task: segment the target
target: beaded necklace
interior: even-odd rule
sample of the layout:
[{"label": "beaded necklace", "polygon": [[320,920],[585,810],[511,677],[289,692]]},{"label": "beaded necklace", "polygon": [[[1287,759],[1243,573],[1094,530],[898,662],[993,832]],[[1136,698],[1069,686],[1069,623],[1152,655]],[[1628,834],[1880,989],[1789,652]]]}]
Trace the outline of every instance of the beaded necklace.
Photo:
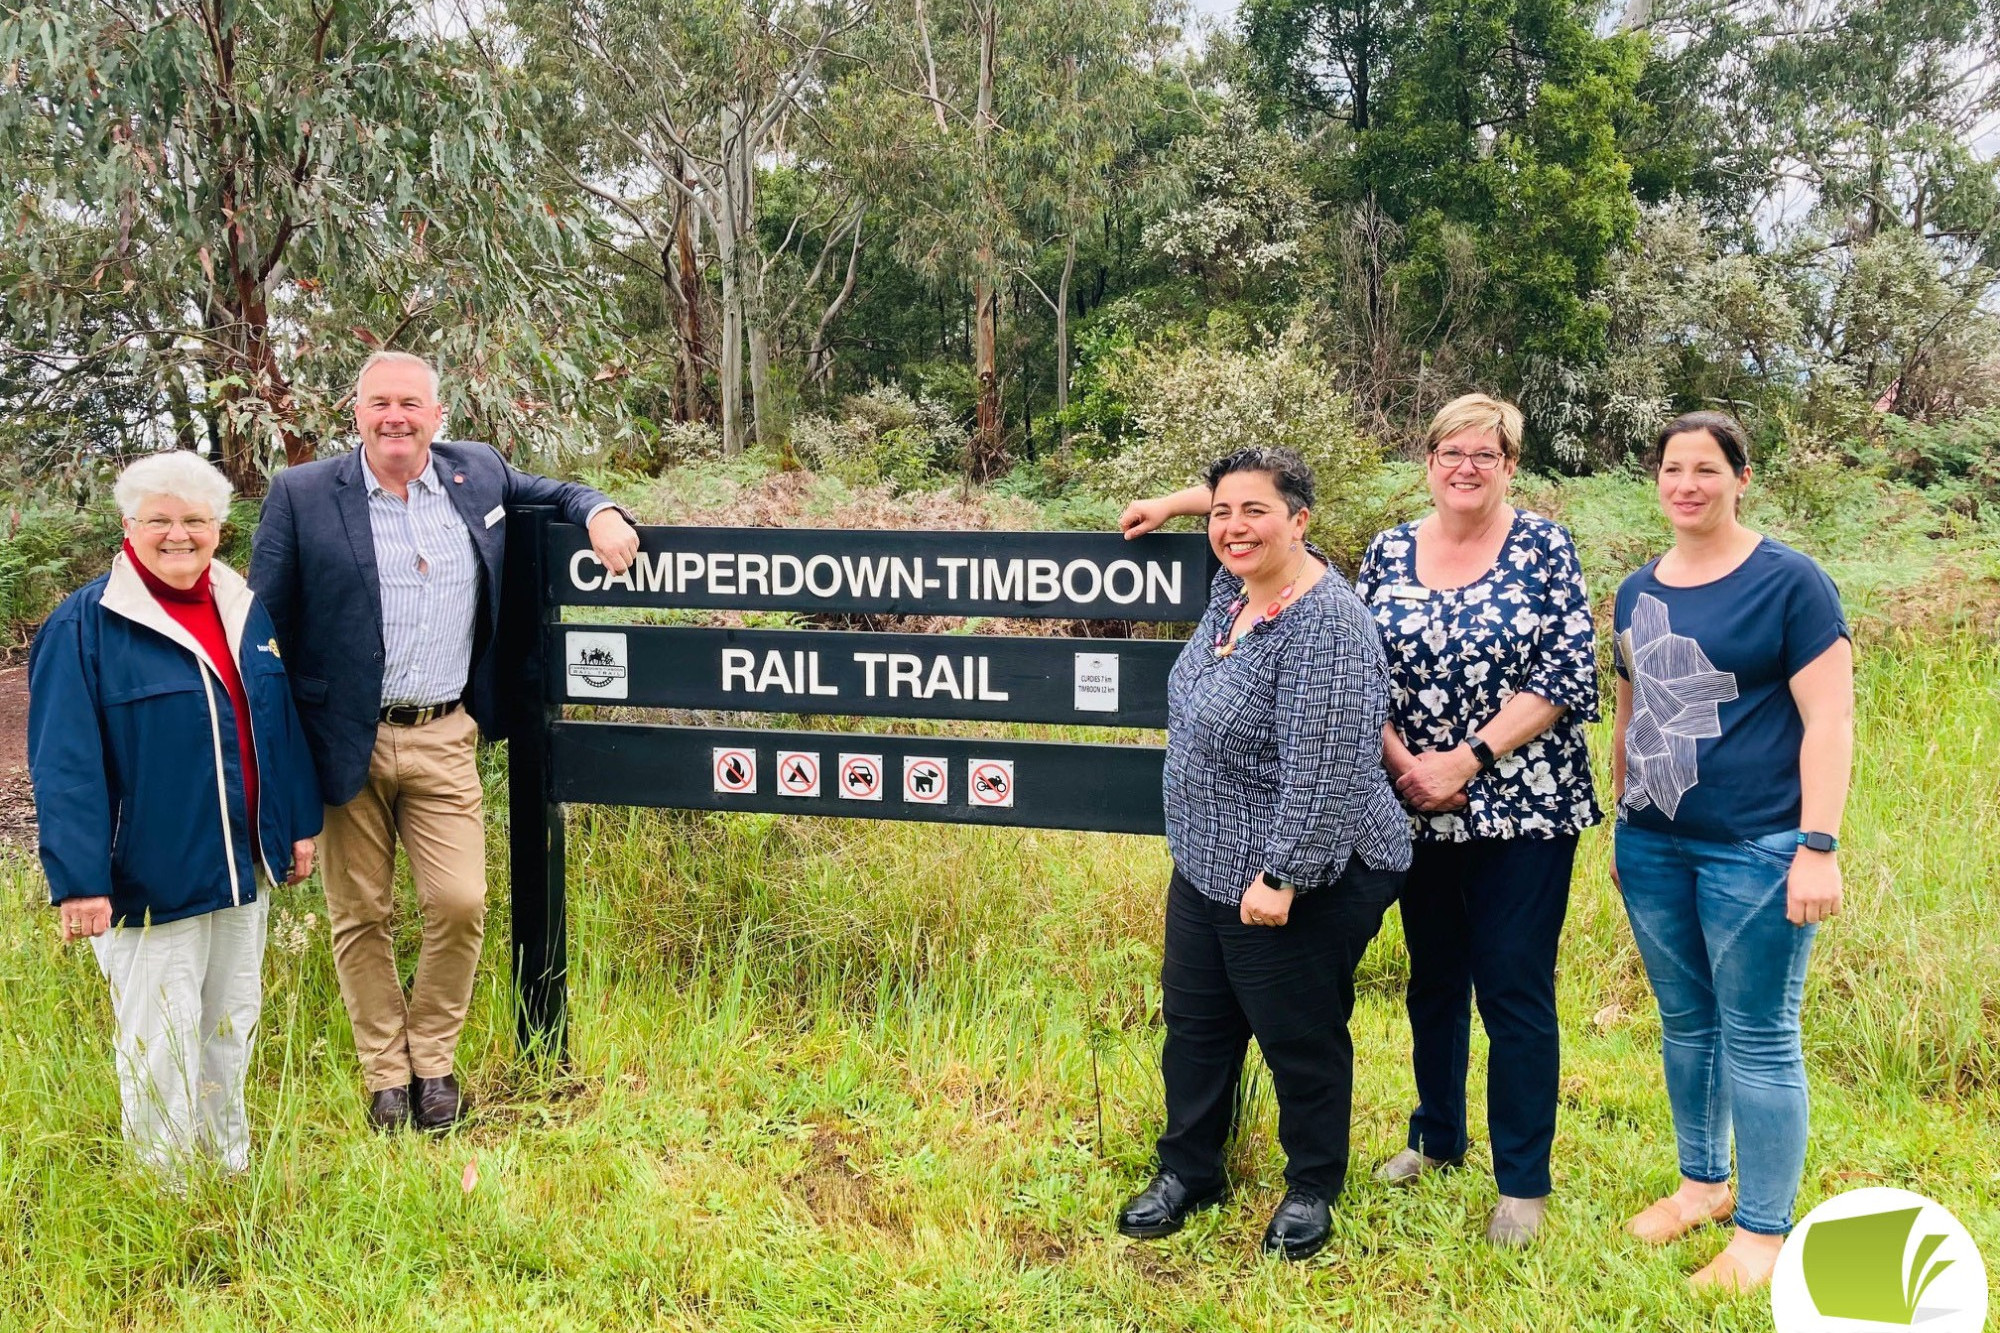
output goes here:
[{"label": "beaded necklace", "polygon": [[1219,660],[1230,656],[1242,640],[1277,619],[1293,594],[1299,578],[1303,572],[1310,552],[1302,552],[1300,559],[1289,581],[1279,591],[1276,598],[1241,634],[1231,638],[1230,633],[1236,620],[1248,603],[1247,582],[1244,589],[1229,605],[1214,643],[1214,656]]}]

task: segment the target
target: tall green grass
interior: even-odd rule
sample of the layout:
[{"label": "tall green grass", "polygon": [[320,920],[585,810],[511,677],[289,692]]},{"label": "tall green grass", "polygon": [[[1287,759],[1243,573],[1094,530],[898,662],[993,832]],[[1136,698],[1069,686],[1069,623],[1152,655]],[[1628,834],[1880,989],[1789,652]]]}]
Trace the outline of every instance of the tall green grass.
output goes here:
[{"label": "tall green grass", "polygon": [[[186,1199],[147,1190],[122,1164],[104,988],[85,950],[57,946],[33,864],[15,853],[0,861],[0,1321],[6,1329],[1317,1329],[1763,1329],[1770,1317],[1756,1298],[1718,1306],[1688,1297],[1680,1280],[1722,1243],[1713,1231],[1655,1253],[1625,1240],[1617,1226],[1675,1179],[1652,1004],[1605,868],[1608,838],[1585,840],[1560,969],[1565,1068],[1553,1219],[1544,1244],[1524,1255],[1497,1254],[1478,1239],[1494,1192],[1478,1146],[1469,1170],[1398,1193],[1370,1179],[1372,1165],[1400,1145],[1411,1094],[1400,989],[1406,966],[1394,917],[1365,962],[1357,1017],[1356,1161],[1328,1251],[1297,1268],[1260,1261],[1255,1242],[1283,1187],[1268,1080],[1260,1077],[1232,1161],[1236,1198],[1167,1242],[1134,1245],[1111,1234],[1112,1212],[1144,1178],[1159,1123],[1157,953],[1165,853],[1158,839],[602,809],[571,811],[573,1069],[544,1075],[513,1059],[503,909],[497,908],[461,1065],[480,1110],[472,1128],[443,1143],[370,1135],[315,892],[281,890],[250,1101],[259,1152],[247,1178],[199,1181]],[[1989,642],[1889,639],[1861,653],[1860,771],[1843,847],[1850,907],[1820,935],[1806,1012],[1816,1123],[1801,1208],[1863,1182],[1914,1188],[1950,1206],[2000,1261],[1999,876],[2000,672]]]}]

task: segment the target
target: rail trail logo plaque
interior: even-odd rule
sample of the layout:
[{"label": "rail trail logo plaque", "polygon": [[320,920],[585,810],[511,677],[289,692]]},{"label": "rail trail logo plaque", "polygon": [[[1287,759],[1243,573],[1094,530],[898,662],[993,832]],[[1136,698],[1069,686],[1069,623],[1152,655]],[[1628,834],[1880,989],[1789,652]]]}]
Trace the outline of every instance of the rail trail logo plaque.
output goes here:
[{"label": "rail trail logo plaque", "polygon": [[920,804],[946,804],[948,795],[948,765],[944,759],[932,757],[904,756],[903,793],[905,801]]},{"label": "rail trail logo plaque", "polygon": [[779,750],[776,757],[777,789],[780,794],[795,797],[818,797],[820,789],[819,755],[815,752]]},{"label": "rail trail logo plaque", "polygon": [[1982,1256],[1965,1227],[1945,1208],[1924,1196],[1900,1189],[1872,1187],[1850,1191],[1823,1201],[1807,1215],[1783,1245],[1769,1291],[1776,1333],[1849,1333],[1918,1327],[1930,1333],[1975,1333],[1985,1327],[1989,1288]]},{"label": "rail trail logo plaque", "polygon": [[734,795],[753,794],[756,790],[757,764],[755,751],[740,747],[715,747],[713,751],[714,787],[717,792]]},{"label": "rail trail logo plaque", "polygon": [[624,699],[628,697],[628,647],[626,634],[610,632],[569,631],[564,635],[569,694],[582,698]]},{"label": "rail trail logo plaque", "polygon": [[840,757],[838,788],[840,797],[849,799],[878,801],[882,800],[883,759],[881,755],[843,753]]}]

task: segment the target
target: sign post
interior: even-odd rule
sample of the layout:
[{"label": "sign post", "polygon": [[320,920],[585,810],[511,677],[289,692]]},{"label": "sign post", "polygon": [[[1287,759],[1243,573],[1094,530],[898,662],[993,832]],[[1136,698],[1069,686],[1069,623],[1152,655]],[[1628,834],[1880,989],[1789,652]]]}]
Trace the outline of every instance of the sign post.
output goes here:
[{"label": "sign post", "polygon": [[501,650],[513,691],[509,721],[510,843],[518,1028],[523,1049],[563,1058],[566,1003],[565,870],[561,803],[573,802],[1145,833],[1162,832],[1161,749],[1156,746],[571,721],[561,717],[564,704],[767,713],[1164,728],[1167,675],[1182,646],[1174,641],[562,624],[565,605],[1099,620],[1194,621],[1205,610],[1214,563],[1203,537],[1155,534],[1129,543],[1116,534],[644,528],[635,565],[614,575],[597,560],[581,527],[557,523],[550,509],[510,509]]}]

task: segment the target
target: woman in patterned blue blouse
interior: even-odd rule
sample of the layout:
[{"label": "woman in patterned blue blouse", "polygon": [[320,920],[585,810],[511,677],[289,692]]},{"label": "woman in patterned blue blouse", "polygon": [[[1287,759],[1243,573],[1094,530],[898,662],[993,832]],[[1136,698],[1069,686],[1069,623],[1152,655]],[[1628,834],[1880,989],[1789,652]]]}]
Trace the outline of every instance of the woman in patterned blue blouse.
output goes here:
[{"label": "woman in patterned blue blouse", "polygon": [[1427,431],[1426,474],[1435,508],[1429,516],[1378,534],[1362,560],[1356,587],[1380,627],[1390,662],[1393,698],[1384,756],[1410,814],[1417,849],[1400,904],[1411,968],[1407,992],[1418,1103],[1410,1118],[1408,1146],[1380,1168],[1379,1178],[1402,1185],[1461,1160],[1467,1149],[1466,1088],[1471,1004],[1475,995],[1489,1039],[1488,1127],[1499,1197],[1486,1233],[1498,1245],[1530,1243],[1545,1215],[1558,1096],[1559,1050],[1554,969],[1579,832],[1599,820],[1582,726],[1599,714],[1593,621],[1574,544],[1562,526],[1509,504],[1508,489],[1519,459],[1523,416],[1513,405],[1470,394],[1441,408]]},{"label": "woman in patterned blue blouse", "polygon": [[1287,1192],[1264,1233],[1264,1250],[1287,1259],[1307,1258],[1324,1244],[1348,1163],[1353,1051],[1348,1034],[1355,967],[1401,883],[1410,856],[1408,828],[1381,762],[1389,684],[1380,643],[1363,604],[1306,539],[1313,475],[1291,450],[1250,449],[1219,460],[1208,473],[1209,537],[1219,564],[1209,609],[1171,671],[1164,795],[1173,872],[1168,889],[1162,969],[1167,1126],[1158,1141],[1159,1171],[1119,1214],[1119,1231],[1140,1238],[1170,1235],[1195,1211],[1225,1198],[1224,1152],[1247,1044],[1255,1036],[1276,1090]]}]

